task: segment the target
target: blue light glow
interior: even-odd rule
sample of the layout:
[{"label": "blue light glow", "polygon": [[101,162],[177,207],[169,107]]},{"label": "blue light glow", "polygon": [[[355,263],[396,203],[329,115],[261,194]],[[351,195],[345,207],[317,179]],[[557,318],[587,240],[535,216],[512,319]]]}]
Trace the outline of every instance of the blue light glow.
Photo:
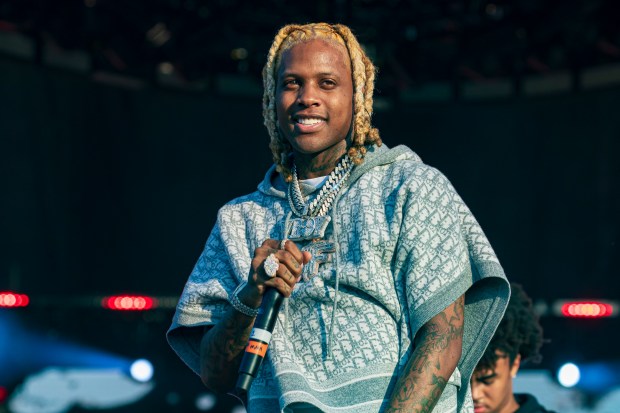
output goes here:
[{"label": "blue light glow", "polygon": [[615,387],[620,387],[620,361],[607,360],[605,361],[582,364],[580,366],[580,380],[577,386],[580,389],[593,393],[599,393],[601,394],[610,391]]},{"label": "blue light glow", "polygon": [[130,359],[110,353],[106,351],[79,344],[74,343],[64,339],[47,335],[42,332],[28,330],[22,326],[20,320],[4,311],[0,311],[0,367],[0,385],[7,385],[19,380],[25,376],[51,366],[57,367],[88,368],[99,368],[127,370],[131,363]]}]

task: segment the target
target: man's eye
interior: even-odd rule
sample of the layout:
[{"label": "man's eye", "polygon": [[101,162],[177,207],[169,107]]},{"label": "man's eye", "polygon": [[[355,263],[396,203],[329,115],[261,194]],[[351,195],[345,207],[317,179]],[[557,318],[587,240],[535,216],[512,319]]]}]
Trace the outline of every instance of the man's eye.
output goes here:
[{"label": "man's eye", "polygon": [[485,380],[481,380],[480,382],[485,385],[489,385],[493,383],[493,380],[487,379]]},{"label": "man's eye", "polygon": [[323,86],[326,87],[334,87],[336,84],[337,83],[333,80],[329,79],[326,79],[322,81]]},{"label": "man's eye", "polygon": [[286,87],[294,87],[298,85],[298,84],[297,80],[293,79],[288,79],[283,82],[283,86]]}]

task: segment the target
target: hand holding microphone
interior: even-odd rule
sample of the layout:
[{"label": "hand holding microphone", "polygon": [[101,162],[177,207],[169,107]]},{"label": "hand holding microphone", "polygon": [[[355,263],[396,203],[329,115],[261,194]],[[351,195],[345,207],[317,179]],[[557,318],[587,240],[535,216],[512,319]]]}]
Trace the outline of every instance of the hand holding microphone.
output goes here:
[{"label": "hand holding microphone", "polygon": [[247,393],[253,380],[256,376],[266,353],[281,305],[285,297],[289,297],[302,272],[302,266],[310,261],[312,255],[308,252],[302,252],[292,241],[286,240],[281,241],[268,239],[256,251],[251,264],[252,272],[248,278],[247,286],[240,291],[236,298],[244,304],[254,308],[261,304],[240,366],[236,389],[239,396]]}]

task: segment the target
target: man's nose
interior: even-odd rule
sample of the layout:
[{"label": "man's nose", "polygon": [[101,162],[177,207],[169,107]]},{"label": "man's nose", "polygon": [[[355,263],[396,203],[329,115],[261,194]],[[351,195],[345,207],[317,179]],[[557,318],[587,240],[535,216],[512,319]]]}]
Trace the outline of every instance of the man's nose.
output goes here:
[{"label": "man's nose", "polygon": [[471,385],[472,397],[474,401],[476,401],[482,399],[482,389],[480,385],[476,383],[472,382]]},{"label": "man's nose", "polygon": [[313,106],[319,106],[320,102],[318,95],[318,90],[314,85],[308,84],[300,88],[297,97],[297,101],[300,105],[308,107]]}]

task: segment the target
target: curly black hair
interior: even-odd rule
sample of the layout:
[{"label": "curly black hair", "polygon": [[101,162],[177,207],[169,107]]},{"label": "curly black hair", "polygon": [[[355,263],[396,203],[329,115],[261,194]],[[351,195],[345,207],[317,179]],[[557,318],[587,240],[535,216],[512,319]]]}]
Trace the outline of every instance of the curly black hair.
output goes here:
[{"label": "curly black hair", "polygon": [[518,354],[521,355],[522,362],[527,361],[537,363],[542,358],[539,352],[543,342],[543,331],[537,315],[534,311],[532,301],[519,284],[511,283],[511,296],[505,314],[479,363],[476,369],[481,370],[493,370],[499,357],[508,357],[511,366]]}]

